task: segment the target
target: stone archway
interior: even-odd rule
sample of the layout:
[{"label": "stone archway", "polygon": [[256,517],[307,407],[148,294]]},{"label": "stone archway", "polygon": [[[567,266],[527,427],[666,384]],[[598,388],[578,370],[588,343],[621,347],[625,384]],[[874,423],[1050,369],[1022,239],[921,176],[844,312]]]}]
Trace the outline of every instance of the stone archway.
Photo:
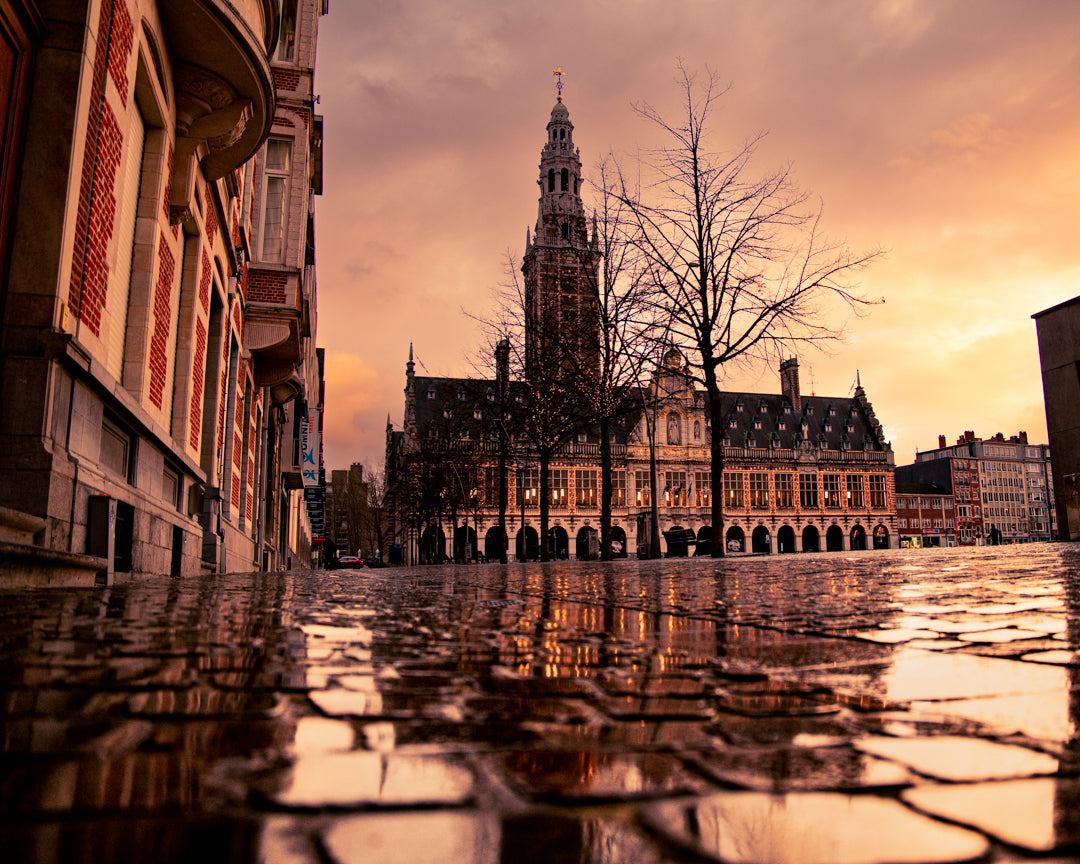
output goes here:
[{"label": "stone archway", "polygon": [[745,551],[745,535],[741,527],[733,526],[726,531],[725,540],[725,548],[727,552],[741,553]]},{"label": "stone archway", "polygon": [[611,549],[613,558],[625,558],[628,556],[627,545],[627,538],[624,529],[619,526],[612,526],[611,531]]},{"label": "stone archway", "polygon": [[712,529],[710,525],[705,525],[699,528],[697,535],[697,543],[694,556],[711,556],[711,539]]},{"label": "stone archway", "polygon": [[474,559],[478,552],[476,532],[470,525],[459,525],[454,532],[454,560],[460,562]]},{"label": "stone archway", "polygon": [[756,554],[769,553],[771,549],[770,534],[768,530],[765,526],[757,526],[752,533],[752,551]]},{"label": "stone archway", "polygon": [[569,556],[569,539],[566,530],[561,526],[556,525],[549,528],[549,541],[548,550],[552,560],[566,560]]},{"label": "stone archway", "polygon": [[818,529],[814,526],[810,525],[805,527],[802,533],[802,546],[803,552],[820,552],[820,535]]},{"label": "stone archway", "polygon": [[888,549],[890,541],[889,531],[884,524],[880,524],[874,528],[873,535],[873,549],[877,550]]},{"label": "stone archway", "polygon": [[422,533],[420,544],[420,563],[443,563],[446,557],[446,536],[443,530],[434,526],[430,526]]},{"label": "stone archway", "polygon": [[794,529],[788,525],[784,525],[777,531],[777,551],[780,553],[794,553],[796,550],[795,541],[796,539]]},{"label": "stone archway", "polygon": [[575,549],[575,557],[579,560],[596,560],[599,556],[599,544],[598,532],[591,526],[583,526],[579,531],[576,538]]},{"label": "stone archway", "polygon": [[867,537],[865,528],[861,525],[857,524],[851,529],[850,536],[850,549],[854,551],[864,551],[867,547]]},{"label": "stone archway", "polygon": [[486,531],[484,549],[484,555],[488,561],[499,561],[506,543],[506,535],[498,526],[494,526]]},{"label": "stone archway", "polygon": [[515,553],[518,561],[538,560],[539,556],[539,544],[537,531],[531,526],[526,526],[518,531],[516,541],[516,549]]},{"label": "stone archway", "polygon": [[843,530],[837,525],[831,525],[826,532],[826,551],[843,551]]}]

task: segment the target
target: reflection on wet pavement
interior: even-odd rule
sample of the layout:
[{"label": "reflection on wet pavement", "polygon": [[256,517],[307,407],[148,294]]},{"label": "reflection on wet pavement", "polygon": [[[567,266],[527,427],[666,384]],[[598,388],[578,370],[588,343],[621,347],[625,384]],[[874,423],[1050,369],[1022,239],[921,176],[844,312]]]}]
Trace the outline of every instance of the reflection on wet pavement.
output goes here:
[{"label": "reflection on wet pavement", "polygon": [[0,608],[0,839],[6,860],[60,861],[423,862],[666,864],[679,860],[869,862],[1014,861],[1074,853],[1080,845],[1080,699],[1073,696],[1080,637],[1080,552],[1065,544],[991,549],[822,554],[718,561],[699,559],[238,575],[128,584],[93,590],[5,593]]}]

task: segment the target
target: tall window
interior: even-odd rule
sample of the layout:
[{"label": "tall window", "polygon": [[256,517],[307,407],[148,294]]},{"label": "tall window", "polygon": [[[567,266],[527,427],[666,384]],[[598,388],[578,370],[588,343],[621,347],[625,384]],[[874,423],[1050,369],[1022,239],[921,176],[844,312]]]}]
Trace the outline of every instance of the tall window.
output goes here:
[{"label": "tall window", "polygon": [[651,496],[650,475],[648,471],[637,471],[635,479],[636,491],[635,503],[637,507],[646,507],[650,506]]},{"label": "tall window", "polygon": [[568,505],[569,479],[569,473],[568,469],[550,469],[550,499],[549,503],[552,508],[565,509]]},{"label": "tall window", "polygon": [[852,508],[860,508],[864,507],[864,498],[863,475],[859,474],[847,474],[846,479],[848,506]]},{"label": "tall window", "polygon": [[814,472],[804,472],[799,474],[800,507],[814,510],[819,507],[818,498],[817,474]]},{"label": "tall window", "polygon": [[794,498],[793,475],[789,473],[779,473],[775,475],[776,493],[776,507],[783,509],[790,509],[794,507]]},{"label": "tall window", "polygon": [[288,183],[291,159],[291,144],[287,139],[267,139],[265,154],[263,214],[262,225],[262,259],[281,263],[284,259],[285,220],[287,201]]},{"label": "tall window", "polygon": [[576,469],[575,474],[575,506],[579,508],[595,508],[597,504],[597,473],[593,470]]},{"label": "tall window", "polygon": [[621,508],[626,507],[627,498],[626,495],[626,471],[612,471],[611,477],[612,487],[612,491],[611,508]]},{"label": "tall window", "polygon": [[711,507],[711,472],[705,472],[699,471],[695,473],[694,485],[696,502],[696,507],[705,508]]},{"label": "tall window", "polygon": [[525,507],[534,508],[538,506],[539,474],[539,469],[526,469],[519,473],[519,478],[522,485],[519,488],[519,502],[524,501]]},{"label": "tall window", "polygon": [[724,488],[724,507],[730,509],[742,509],[744,505],[743,490],[743,472],[724,472],[723,484]]},{"label": "tall window", "polygon": [[766,472],[749,472],[750,507],[757,509],[767,509],[769,506],[769,474]]},{"label": "tall window", "polygon": [[685,502],[686,488],[686,472],[681,471],[665,472],[665,505],[674,507],[684,506]]},{"label": "tall window", "polygon": [[281,7],[281,18],[277,59],[281,61],[293,61],[295,57],[296,27],[297,19],[297,0],[282,0]]},{"label": "tall window", "polygon": [[827,508],[841,508],[841,474],[823,474],[822,478],[824,497],[824,506]]}]

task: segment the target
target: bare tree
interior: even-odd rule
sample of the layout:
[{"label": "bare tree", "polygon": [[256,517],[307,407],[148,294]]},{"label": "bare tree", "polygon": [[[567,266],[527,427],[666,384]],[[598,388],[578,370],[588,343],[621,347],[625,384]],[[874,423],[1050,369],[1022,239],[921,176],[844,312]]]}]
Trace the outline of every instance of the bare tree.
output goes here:
[{"label": "bare tree", "polygon": [[512,258],[508,256],[508,281],[495,292],[494,311],[483,318],[473,317],[486,334],[484,349],[472,359],[476,366],[490,369],[496,347],[501,344],[510,383],[508,396],[501,408],[518,459],[528,456],[536,460],[539,474],[540,560],[550,560],[549,537],[551,495],[550,462],[556,452],[588,427],[589,416],[576,373],[584,365],[582,348],[586,341],[576,322],[588,319],[588,315],[569,315],[565,306],[567,299],[559,290],[527,290],[526,283],[519,277]]},{"label": "bare tree", "polygon": [[592,261],[581,260],[591,314],[587,320],[594,329],[589,338],[595,342],[595,351],[574,354],[576,385],[590,419],[598,428],[601,469],[601,520],[600,547],[602,560],[611,560],[611,512],[613,491],[612,476],[613,466],[611,440],[613,424],[641,408],[637,397],[644,357],[651,347],[642,324],[647,313],[646,298],[636,261],[638,254],[632,239],[634,224],[620,193],[619,172],[611,156],[600,159],[595,170],[595,205],[592,222],[592,242],[587,251],[579,250],[579,255],[598,255],[598,266],[588,266]]},{"label": "bare tree", "polygon": [[[854,291],[852,278],[880,254],[853,255],[844,245],[825,240],[821,234],[821,206],[811,207],[809,195],[795,186],[790,166],[759,177],[751,176],[751,164],[762,135],[755,136],[730,153],[710,151],[708,137],[712,108],[726,90],[710,70],[700,81],[679,62],[678,66],[683,104],[677,120],[667,120],[649,104],[636,105],[635,111],[659,130],[665,143],[641,157],[648,182],[644,194],[624,181],[620,196],[632,215],[655,307],[670,320],[670,343],[685,350],[694,375],[706,388],[711,430],[711,466],[714,490],[722,489],[724,459],[719,380],[726,364],[777,360],[797,346],[824,345],[841,339],[847,315],[871,302]],[[712,494],[712,556],[723,556],[722,495]],[[833,317],[843,309],[844,321]]]}]

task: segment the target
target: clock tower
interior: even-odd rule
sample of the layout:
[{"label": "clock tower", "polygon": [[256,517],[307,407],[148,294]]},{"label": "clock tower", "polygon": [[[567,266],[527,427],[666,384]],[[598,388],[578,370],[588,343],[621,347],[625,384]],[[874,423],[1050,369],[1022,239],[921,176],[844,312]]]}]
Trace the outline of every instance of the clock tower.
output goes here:
[{"label": "clock tower", "polygon": [[599,367],[599,340],[596,306],[599,254],[595,226],[591,240],[580,194],[582,185],[580,154],[573,141],[573,125],[561,96],[561,77],[558,100],[552,110],[540,159],[538,184],[540,188],[537,222],[532,237],[526,231],[526,248],[522,265],[526,306],[526,378],[538,373],[541,368],[561,367],[572,375]]}]

